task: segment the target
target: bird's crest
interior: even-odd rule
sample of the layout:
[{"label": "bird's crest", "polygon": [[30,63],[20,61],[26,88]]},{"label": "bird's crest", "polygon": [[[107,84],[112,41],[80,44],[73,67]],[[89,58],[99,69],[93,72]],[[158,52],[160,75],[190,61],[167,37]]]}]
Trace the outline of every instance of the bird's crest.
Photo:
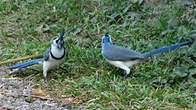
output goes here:
[{"label": "bird's crest", "polygon": [[60,34],[60,37],[62,40],[65,32],[63,28]]}]

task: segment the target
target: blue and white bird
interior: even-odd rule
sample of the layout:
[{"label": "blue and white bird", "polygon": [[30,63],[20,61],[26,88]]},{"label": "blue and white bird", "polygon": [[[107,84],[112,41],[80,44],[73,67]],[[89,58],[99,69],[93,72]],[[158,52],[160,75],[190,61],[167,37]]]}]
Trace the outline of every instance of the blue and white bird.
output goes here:
[{"label": "blue and white bird", "polygon": [[111,36],[106,34],[102,38],[102,54],[106,61],[113,65],[126,71],[125,77],[127,77],[129,75],[130,71],[130,67],[131,67],[136,64],[150,56],[161,53],[166,52],[177,49],[183,46],[191,44],[195,41],[189,41],[182,43],[176,44],[169,46],[153,50],[154,51],[147,52],[143,54],[136,52],[136,51],[125,48],[119,46],[113,45],[111,40]]},{"label": "blue and white bird", "polygon": [[57,67],[65,61],[67,52],[64,46],[64,42],[63,38],[64,34],[64,30],[63,29],[59,37],[54,40],[53,41],[50,48],[45,52],[43,58],[32,60],[24,63],[9,67],[10,70],[17,69],[19,69],[27,67],[35,64],[39,64],[39,63],[43,64],[43,74],[44,78],[48,79],[47,78],[47,73],[48,71]]}]

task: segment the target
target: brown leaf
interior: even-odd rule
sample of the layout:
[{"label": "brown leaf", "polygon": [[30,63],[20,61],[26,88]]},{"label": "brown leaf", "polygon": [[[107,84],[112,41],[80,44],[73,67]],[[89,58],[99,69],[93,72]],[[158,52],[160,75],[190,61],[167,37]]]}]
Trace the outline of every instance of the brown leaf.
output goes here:
[{"label": "brown leaf", "polygon": [[41,25],[37,28],[41,29],[45,26]]},{"label": "brown leaf", "polygon": [[10,108],[6,107],[0,107],[0,110],[12,110]]},{"label": "brown leaf", "polygon": [[48,93],[44,91],[40,88],[39,88],[35,90],[33,94],[36,95],[48,95]]}]

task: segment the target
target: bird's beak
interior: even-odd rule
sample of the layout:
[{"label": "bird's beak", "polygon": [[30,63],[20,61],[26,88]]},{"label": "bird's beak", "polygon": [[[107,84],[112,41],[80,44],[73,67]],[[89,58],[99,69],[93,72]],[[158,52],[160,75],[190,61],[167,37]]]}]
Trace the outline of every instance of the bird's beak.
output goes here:
[{"label": "bird's beak", "polygon": [[57,44],[58,48],[62,48],[64,44],[64,41],[62,37],[59,37],[57,41]]},{"label": "bird's beak", "polygon": [[58,39],[58,43],[57,44],[58,48],[62,48],[64,44],[64,42],[63,38],[65,31],[64,33],[64,28],[61,33],[59,38]]}]

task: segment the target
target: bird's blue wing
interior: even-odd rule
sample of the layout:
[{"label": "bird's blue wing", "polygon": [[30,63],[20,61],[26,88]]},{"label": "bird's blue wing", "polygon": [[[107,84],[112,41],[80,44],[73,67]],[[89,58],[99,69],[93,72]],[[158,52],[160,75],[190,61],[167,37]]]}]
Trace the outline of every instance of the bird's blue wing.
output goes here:
[{"label": "bird's blue wing", "polygon": [[45,52],[43,57],[46,62],[49,58],[50,50],[50,49],[49,47],[46,52]]},{"label": "bird's blue wing", "polygon": [[106,59],[114,61],[127,61],[131,60],[142,59],[144,58],[142,54],[139,53],[129,49],[118,46],[117,46],[110,44],[108,45],[104,45],[103,49],[102,52],[103,50],[103,55]]}]

